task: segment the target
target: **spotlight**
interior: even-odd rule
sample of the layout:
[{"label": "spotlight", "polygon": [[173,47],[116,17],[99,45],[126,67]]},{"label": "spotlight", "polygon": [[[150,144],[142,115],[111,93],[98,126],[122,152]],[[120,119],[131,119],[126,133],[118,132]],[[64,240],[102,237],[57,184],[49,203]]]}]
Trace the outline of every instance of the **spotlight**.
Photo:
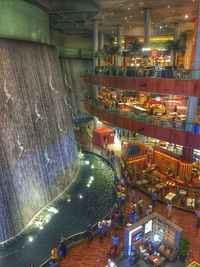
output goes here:
[{"label": "spotlight", "polygon": [[81,195],[78,197],[81,199],[84,197]]},{"label": "spotlight", "polygon": [[154,241],[157,242],[159,241],[159,236],[160,235],[156,234],[154,236]]},{"label": "spotlight", "polygon": [[56,214],[58,213],[58,209],[54,208],[55,207],[50,207],[48,210],[48,211],[53,213]]},{"label": "spotlight", "polygon": [[33,237],[31,236],[28,237],[29,242],[32,242],[33,241]]}]

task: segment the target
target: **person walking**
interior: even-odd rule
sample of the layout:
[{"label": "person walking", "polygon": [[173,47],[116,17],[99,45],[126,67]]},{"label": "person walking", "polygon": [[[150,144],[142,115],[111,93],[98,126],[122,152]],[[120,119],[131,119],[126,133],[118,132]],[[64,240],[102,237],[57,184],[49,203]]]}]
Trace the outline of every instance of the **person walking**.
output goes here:
[{"label": "person walking", "polygon": [[61,240],[58,246],[58,255],[59,259],[60,259],[66,255],[67,251],[67,249],[64,238],[61,238]]},{"label": "person walking", "polygon": [[143,213],[143,199],[141,198],[139,198],[138,204],[139,214],[142,215]]},{"label": "person walking", "polygon": [[90,223],[87,228],[87,231],[86,232],[88,241],[91,241],[93,237],[92,236],[92,226]]},{"label": "person walking", "polygon": [[99,221],[98,226],[98,233],[99,239],[102,239],[103,235],[103,232],[102,225],[101,221]]},{"label": "person walking", "polygon": [[134,188],[132,188],[131,191],[131,197],[133,204],[135,202],[136,194]]},{"label": "person walking", "polygon": [[110,238],[113,240],[113,243],[115,254],[117,251],[119,240],[119,236],[116,234]]},{"label": "person walking", "polygon": [[157,197],[157,191],[153,191],[152,194],[152,196],[151,201],[152,199],[152,203],[153,209],[156,205]]},{"label": "person walking", "polygon": [[171,218],[172,214],[172,204],[169,202],[167,205],[167,214],[168,218]]}]

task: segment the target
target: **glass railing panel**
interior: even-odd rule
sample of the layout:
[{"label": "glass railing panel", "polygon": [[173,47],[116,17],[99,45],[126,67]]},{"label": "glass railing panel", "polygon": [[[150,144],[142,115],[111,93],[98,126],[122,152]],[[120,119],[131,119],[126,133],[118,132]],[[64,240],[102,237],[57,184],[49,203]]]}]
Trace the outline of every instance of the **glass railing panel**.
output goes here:
[{"label": "glass railing panel", "polygon": [[191,79],[192,77],[192,71],[190,70],[185,70],[179,69],[181,70],[165,69],[158,69],[154,68],[150,69],[144,69],[133,67],[126,67],[128,68],[122,67],[116,67],[112,66],[114,67],[98,67],[86,69],[84,73],[87,74],[103,75],[114,76],[138,77],[156,78],[183,79]]},{"label": "glass railing panel", "polygon": [[100,109],[102,109],[110,112],[114,114],[119,115],[135,120],[141,121],[146,123],[150,123],[154,125],[159,125],[164,127],[169,128],[186,131],[189,132],[200,133],[200,125],[198,124],[187,124],[185,120],[181,120],[179,119],[179,115],[177,115],[177,120],[174,119],[169,116],[167,119],[167,115],[163,115],[163,117],[157,116],[156,115],[138,114],[134,111],[124,111],[121,109],[116,107],[110,106],[97,100],[87,100],[90,104]]}]

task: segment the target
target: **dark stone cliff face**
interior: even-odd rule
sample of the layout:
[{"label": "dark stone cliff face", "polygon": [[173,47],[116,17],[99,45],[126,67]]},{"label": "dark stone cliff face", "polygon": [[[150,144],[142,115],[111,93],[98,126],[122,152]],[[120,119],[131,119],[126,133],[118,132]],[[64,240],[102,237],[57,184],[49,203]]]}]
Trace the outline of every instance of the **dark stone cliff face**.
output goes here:
[{"label": "dark stone cliff face", "polygon": [[38,211],[59,195],[67,186],[73,178],[77,170],[77,152],[70,108],[67,101],[68,97],[64,84],[58,56],[55,48],[49,46],[37,44],[33,44],[20,41],[8,40],[0,40],[0,242],[12,237],[18,233],[25,227]]}]

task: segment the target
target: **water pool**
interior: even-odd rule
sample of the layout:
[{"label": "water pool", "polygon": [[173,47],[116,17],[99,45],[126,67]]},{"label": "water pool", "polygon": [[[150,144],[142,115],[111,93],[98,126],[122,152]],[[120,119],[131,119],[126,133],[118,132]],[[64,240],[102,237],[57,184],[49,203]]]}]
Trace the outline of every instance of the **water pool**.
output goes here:
[{"label": "water pool", "polygon": [[67,237],[78,232],[85,231],[89,223],[93,224],[106,215],[111,207],[114,205],[115,197],[113,186],[113,170],[110,164],[102,158],[92,153],[84,153],[80,161],[80,170],[75,181],[67,191],[54,203],[39,215],[37,217],[37,221],[19,237],[3,246],[0,246],[0,267],[29,267],[30,262],[38,266],[43,262],[50,257],[50,252],[52,248],[57,247],[59,241],[62,236]]}]

